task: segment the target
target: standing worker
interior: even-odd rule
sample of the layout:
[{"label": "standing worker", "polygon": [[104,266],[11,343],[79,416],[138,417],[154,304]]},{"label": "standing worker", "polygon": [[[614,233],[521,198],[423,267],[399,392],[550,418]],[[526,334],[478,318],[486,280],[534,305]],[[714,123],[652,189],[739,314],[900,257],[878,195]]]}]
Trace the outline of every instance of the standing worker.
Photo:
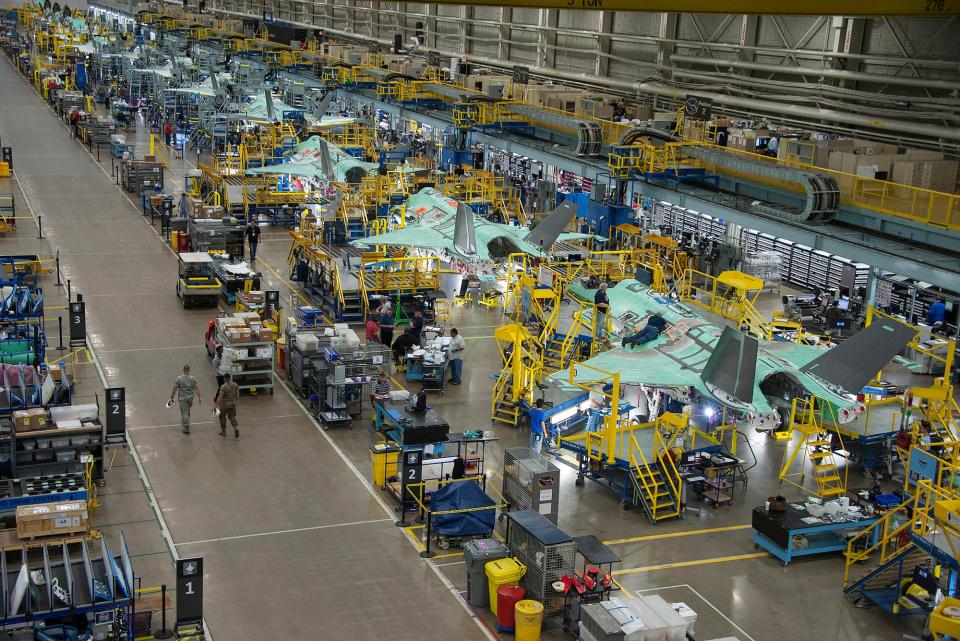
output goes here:
[{"label": "standing worker", "polygon": [[[537,399],[532,407],[528,409],[529,420],[530,424],[530,449],[535,451],[539,455],[544,444],[546,437],[544,403],[543,399]],[[548,453],[551,446],[547,445]]]},{"label": "standing worker", "polygon": [[409,330],[414,340],[414,344],[419,345],[421,338],[421,334],[424,324],[424,318],[421,310],[416,310],[409,326]]},{"label": "standing worker", "polygon": [[606,318],[609,308],[609,300],[606,292],[608,286],[606,282],[601,282],[595,296],[594,302],[595,306],[597,337],[605,336],[606,332]]},{"label": "standing worker", "polygon": [[[381,311],[379,320],[380,336],[380,342],[384,345],[388,347],[392,346],[394,327],[394,319],[391,311]],[[386,304],[380,308],[383,310],[386,306]]]},{"label": "standing worker", "polygon": [[451,375],[449,382],[455,385],[460,385],[462,381],[462,374],[463,364],[462,355],[466,347],[465,341],[456,328],[452,328],[450,332],[451,339],[448,350]]},{"label": "standing worker", "polygon": [[170,403],[172,404],[175,399],[179,402],[181,416],[182,432],[185,434],[190,434],[190,413],[195,396],[198,403],[202,404],[202,399],[199,390],[198,381],[190,373],[190,366],[187,364],[183,366],[182,375],[178,376],[173,387],[171,392]]},{"label": "standing worker", "polygon": [[219,344],[216,348],[212,363],[217,382],[218,391],[224,382],[224,370],[222,362],[223,350],[223,346]]},{"label": "standing worker", "polygon": [[944,323],[946,312],[946,308],[944,300],[938,298],[928,309],[925,320],[927,325],[932,326],[939,322],[940,323]]},{"label": "standing worker", "polygon": [[256,254],[257,248],[260,238],[261,230],[254,220],[250,219],[244,232],[244,235],[249,244],[250,260],[252,262],[256,260]]},{"label": "standing worker", "polygon": [[188,196],[186,192],[182,192],[178,207],[178,214],[179,218],[184,219],[189,218],[190,210],[190,201]]},{"label": "standing worker", "polygon": [[374,343],[378,342],[378,338],[379,326],[376,320],[372,314],[368,319],[365,326],[365,339],[366,343]]},{"label": "standing worker", "polygon": [[224,437],[226,436],[226,424],[228,417],[234,429],[235,438],[239,438],[239,432],[238,423],[236,415],[236,407],[239,395],[239,389],[237,384],[231,380],[231,376],[228,372],[223,375],[223,382],[220,386],[214,401],[215,406],[220,410],[219,416],[220,430],[219,434]]},{"label": "standing worker", "polygon": [[163,126],[162,130],[164,135],[165,143],[168,147],[172,146],[174,130],[174,128],[171,122],[167,121]]},{"label": "standing worker", "polygon": [[81,115],[78,109],[73,109],[70,114],[69,118],[72,129],[72,134],[74,138],[80,138],[79,131],[79,124],[81,119]]}]

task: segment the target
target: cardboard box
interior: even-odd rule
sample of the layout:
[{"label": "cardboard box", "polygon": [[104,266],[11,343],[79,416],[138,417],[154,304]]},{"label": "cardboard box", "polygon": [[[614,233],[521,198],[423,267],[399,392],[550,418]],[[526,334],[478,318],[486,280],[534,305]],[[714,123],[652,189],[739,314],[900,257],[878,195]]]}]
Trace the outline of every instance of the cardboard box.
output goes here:
[{"label": "cardboard box", "polygon": [[274,331],[270,328],[263,327],[260,331],[258,337],[259,341],[269,341],[276,340],[276,335]]},{"label": "cardboard box", "polygon": [[55,535],[64,536],[86,533],[88,529],[88,518],[86,501],[67,501],[37,505],[18,506],[16,512],[17,533],[18,537],[32,539],[38,537]]},{"label": "cardboard box", "polygon": [[48,366],[48,372],[52,377],[54,381],[62,381],[62,367],[58,364],[52,364]]},{"label": "cardboard box", "polygon": [[41,408],[34,408],[26,411],[30,414],[31,420],[31,427],[35,430],[41,430],[46,428],[47,424],[47,413],[45,409]]},{"label": "cardboard box", "polygon": [[25,432],[31,430],[32,417],[27,410],[17,410],[12,413],[12,416],[15,432]]}]

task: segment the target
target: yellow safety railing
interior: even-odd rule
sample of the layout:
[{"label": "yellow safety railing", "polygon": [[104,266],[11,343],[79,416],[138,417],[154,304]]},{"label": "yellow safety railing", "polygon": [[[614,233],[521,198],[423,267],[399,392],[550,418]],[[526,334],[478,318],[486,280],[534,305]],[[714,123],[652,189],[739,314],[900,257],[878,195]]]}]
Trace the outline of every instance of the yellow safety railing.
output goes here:
[{"label": "yellow safety railing", "polygon": [[[720,150],[761,162],[799,168],[829,175],[836,179],[840,188],[842,203],[955,231],[960,230],[960,195],[952,194],[866,177],[784,159],[776,159],[740,150],[703,143],[688,143]],[[751,173],[744,175],[754,181],[776,183],[783,188],[797,190],[797,186],[763,178]],[[735,173],[722,167],[712,167],[719,173]],[[707,161],[703,166],[712,166]]]},{"label": "yellow safety railing", "polygon": [[421,257],[383,258],[377,259],[375,263],[361,262],[360,276],[366,283],[366,289],[371,292],[392,292],[431,289],[439,289],[440,265],[440,259],[436,256]]},{"label": "yellow safety railing", "polygon": [[851,581],[851,569],[879,552],[878,565],[882,565],[898,555],[906,548],[913,545],[905,535],[911,530],[912,520],[904,505],[897,509],[891,511],[871,525],[863,529],[855,536],[848,540],[848,545],[845,554],[845,564],[843,580],[843,587],[847,587]]}]

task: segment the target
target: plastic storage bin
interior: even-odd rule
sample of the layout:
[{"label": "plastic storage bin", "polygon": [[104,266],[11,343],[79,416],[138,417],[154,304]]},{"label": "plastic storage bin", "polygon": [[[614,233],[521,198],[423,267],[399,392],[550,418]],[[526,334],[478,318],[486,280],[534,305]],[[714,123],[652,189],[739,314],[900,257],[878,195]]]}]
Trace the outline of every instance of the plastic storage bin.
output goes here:
[{"label": "plastic storage bin", "polygon": [[489,594],[491,610],[496,616],[497,612],[497,589],[502,586],[510,586],[517,585],[527,570],[523,564],[512,558],[505,558],[486,563],[485,568],[489,586]]}]

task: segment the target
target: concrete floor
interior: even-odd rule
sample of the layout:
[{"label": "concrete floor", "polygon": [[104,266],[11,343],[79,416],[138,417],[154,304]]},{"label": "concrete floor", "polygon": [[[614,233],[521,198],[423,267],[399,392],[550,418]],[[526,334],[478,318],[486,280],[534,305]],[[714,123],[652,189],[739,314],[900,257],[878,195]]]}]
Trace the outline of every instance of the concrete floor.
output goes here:
[{"label": "concrete floor", "polygon": [[[213,639],[233,641],[318,638],[364,640],[397,639],[448,641],[491,638],[488,616],[469,612],[459,594],[466,588],[462,560],[455,550],[426,562],[417,555],[419,530],[399,530],[387,496],[370,486],[369,433],[365,427],[323,433],[283,385],[271,396],[243,397],[239,407],[242,438],[223,440],[217,435],[206,404],[194,408],[195,428],[191,436],[181,435],[174,410],[163,409],[167,393],[182,364],[192,363],[207,404],[214,393],[214,378],[200,341],[214,310],[182,310],[174,293],[176,260],[135,204],[110,181],[107,153],[100,164],[70,138],[64,126],[8,64],[0,62],[0,136],[14,149],[17,183],[46,231],[46,253],[59,251],[65,276],[88,302],[87,331],[108,385],[126,385],[129,434],[151,492],[144,493],[135,470],[116,464],[109,475],[103,511],[115,522],[137,521],[127,533],[145,553],[162,551],[161,529],[144,510],[142,497],[153,496],[177,555],[205,557],[206,617]],[[874,610],[853,608],[841,594],[842,560],[838,555],[801,560],[786,567],[752,548],[750,509],[778,491],[798,500],[801,492],[777,488],[777,473],[785,445],[758,434],[747,434],[758,464],[750,470],[750,485],[728,506],[651,527],[640,514],[619,509],[617,499],[597,484],[574,487],[574,470],[562,464],[560,527],[574,535],[592,533],[609,542],[623,558],[616,577],[627,593],[658,593],[672,601],[684,601],[699,613],[697,639],[735,636],[745,641],[777,638],[783,641],[822,639],[876,641],[894,639],[917,625]],[[491,333],[504,319],[497,311],[458,307],[453,321],[468,341],[463,384],[430,399],[456,430],[489,427],[491,376],[500,366]],[[285,262],[290,240],[284,229],[265,230],[257,262],[267,288],[279,289],[286,305],[291,298]],[[500,440],[487,460],[491,483],[498,487],[502,448],[526,444],[526,433],[495,426]],[[139,574],[147,567],[153,581],[169,581],[170,559],[159,553],[138,559]],[[0,242],[7,252],[41,251],[44,245],[25,236]],[[166,189],[178,195],[188,163],[172,159]],[[850,488],[867,485],[856,468],[850,472]],[[738,452],[750,464],[752,456],[742,440]],[[141,128],[136,137],[142,150],[146,140]],[[564,638],[554,628],[544,638]]]}]

